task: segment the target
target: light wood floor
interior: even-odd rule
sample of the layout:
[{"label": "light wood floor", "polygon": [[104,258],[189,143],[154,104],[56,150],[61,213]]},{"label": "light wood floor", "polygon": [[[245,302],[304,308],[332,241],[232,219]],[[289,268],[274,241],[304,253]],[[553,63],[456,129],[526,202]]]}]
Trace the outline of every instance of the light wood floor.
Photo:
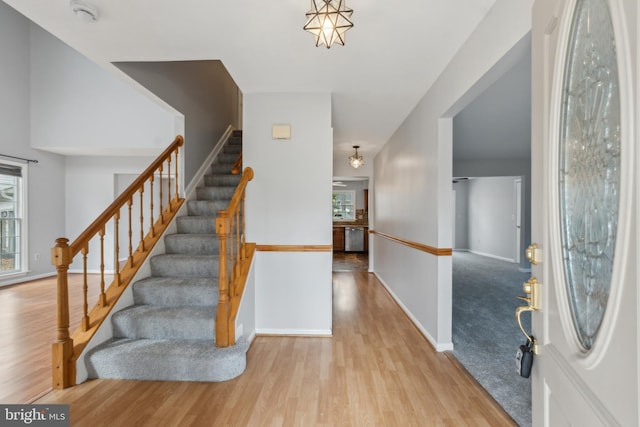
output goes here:
[{"label": "light wood floor", "polygon": [[[0,288],[0,363],[0,403],[29,403],[50,390],[52,381],[51,352],[51,345],[56,338],[56,276],[49,278],[36,280],[18,285]],[[82,275],[69,275],[70,307],[72,313],[80,313],[82,305]],[[95,301],[99,292],[99,276],[91,276],[88,281],[90,301]],[[79,325],[80,319],[71,319],[71,332]]]},{"label": "light wood floor", "polygon": [[[348,426],[513,426],[513,421],[464,370],[450,353],[436,353],[391,298],[374,276],[365,272],[339,272],[333,274],[334,298],[333,338],[257,337],[249,350],[247,371],[238,378],[224,383],[156,382],[111,380],[92,380],[71,389],[50,392],[35,402],[45,404],[70,403],[72,426]],[[23,361],[25,377],[33,370],[32,362]]]},{"label": "light wood floor", "polygon": [[[220,384],[95,380],[68,390],[51,392],[50,344],[55,339],[55,278],[0,289],[0,338],[5,344],[0,350],[0,403],[28,403],[43,395],[36,403],[67,403],[71,405],[72,426],[117,426],[150,425],[176,426],[243,425],[386,425],[482,425],[489,426],[514,425],[511,420],[448,353],[436,353],[418,332],[373,276],[365,272],[334,272],[334,338],[257,337],[248,354],[248,369],[240,378]],[[79,295],[81,283],[79,275],[70,277],[71,295]],[[71,298],[71,306],[80,307],[81,299]],[[92,286],[90,294],[97,294],[97,286]],[[231,404],[223,405],[227,396]]]}]

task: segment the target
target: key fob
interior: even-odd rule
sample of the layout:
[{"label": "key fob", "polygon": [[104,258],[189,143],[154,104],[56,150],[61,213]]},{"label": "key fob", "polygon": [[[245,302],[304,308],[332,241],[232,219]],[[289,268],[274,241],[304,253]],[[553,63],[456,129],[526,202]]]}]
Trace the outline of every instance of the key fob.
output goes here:
[{"label": "key fob", "polygon": [[519,375],[525,378],[529,378],[531,372],[533,361],[533,337],[523,345],[519,346],[516,355],[516,363],[517,371]]}]

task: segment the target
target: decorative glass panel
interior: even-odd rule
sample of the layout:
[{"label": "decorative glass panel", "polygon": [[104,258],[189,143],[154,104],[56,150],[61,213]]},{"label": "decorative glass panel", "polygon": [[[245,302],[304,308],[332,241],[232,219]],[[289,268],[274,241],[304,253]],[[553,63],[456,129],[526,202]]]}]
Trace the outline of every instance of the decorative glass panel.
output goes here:
[{"label": "decorative glass panel", "polygon": [[584,350],[590,350],[597,336],[609,298],[618,220],[620,173],[620,100],[615,40],[607,0],[578,0],[572,21],[563,87],[561,119],[559,181],[561,231],[564,272],[574,326]]}]

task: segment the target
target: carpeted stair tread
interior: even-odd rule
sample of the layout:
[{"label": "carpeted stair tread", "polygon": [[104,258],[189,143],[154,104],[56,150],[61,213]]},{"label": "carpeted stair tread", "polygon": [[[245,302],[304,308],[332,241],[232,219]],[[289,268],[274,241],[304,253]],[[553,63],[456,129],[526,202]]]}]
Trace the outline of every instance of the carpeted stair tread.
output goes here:
[{"label": "carpeted stair tread", "polygon": [[135,282],[132,286],[134,305],[114,313],[111,322],[114,338],[90,350],[85,359],[90,378],[180,381],[224,381],[240,375],[246,367],[247,341],[239,339],[233,347],[222,349],[215,347],[215,322],[218,300],[219,241],[216,232],[216,218],[220,210],[227,208],[241,177],[230,172],[242,150],[242,132],[234,132],[210,167],[210,174],[204,177],[204,187],[196,188],[196,200],[187,201],[187,215],[175,218],[177,233],[164,236],[164,253],[149,258],[151,276]]},{"label": "carpeted stair tread", "polygon": [[219,241],[216,234],[195,234],[179,233],[165,236],[164,241],[165,243],[166,253],[171,254],[209,255],[217,255],[219,252]]},{"label": "carpeted stair tread", "polygon": [[217,277],[209,278],[184,278],[162,277],[149,277],[138,281],[133,284],[133,291],[134,303],[140,305],[144,304],[149,305],[167,306],[171,307],[188,305],[193,306],[213,306],[218,304],[218,281]]},{"label": "carpeted stair tread", "polygon": [[231,185],[226,186],[222,186],[210,187],[209,186],[201,187],[196,188],[197,200],[231,200],[235,191],[236,186]]},{"label": "carpeted stair tread", "polygon": [[212,216],[214,217],[218,215],[219,211],[227,208],[229,201],[225,199],[223,200],[192,200],[187,202],[188,214],[190,216]]},{"label": "carpeted stair tread", "polygon": [[87,367],[90,378],[173,381],[205,381],[216,382],[229,380],[240,375],[246,369],[246,353],[248,349],[248,342],[239,339],[234,347],[218,348],[213,341],[193,340],[145,340],[113,339],[91,350],[87,357]]},{"label": "carpeted stair tread", "polygon": [[152,276],[163,277],[217,277],[218,267],[218,256],[172,254],[164,254],[155,256],[150,259],[150,264]]},{"label": "carpeted stair tread", "polygon": [[215,224],[216,216],[201,216],[191,215],[189,216],[178,217],[176,220],[177,228],[179,234],[216,234],[216,226]]},{"label": "carpeted stair tread", "polygon": [[211,174],[204,177],[205,185],[206,187],[221,186],[237,186],[241,179],[241,174]]},{"label": "carpeted stair tread", "polygon": [[168,340],[190,339],[214,340],[214,331],[216,307],[210,306],[189,307],[191,306],[172,307],[141,305],[135,305],[115,313],[112,317],[112,324],[115,338]]}]

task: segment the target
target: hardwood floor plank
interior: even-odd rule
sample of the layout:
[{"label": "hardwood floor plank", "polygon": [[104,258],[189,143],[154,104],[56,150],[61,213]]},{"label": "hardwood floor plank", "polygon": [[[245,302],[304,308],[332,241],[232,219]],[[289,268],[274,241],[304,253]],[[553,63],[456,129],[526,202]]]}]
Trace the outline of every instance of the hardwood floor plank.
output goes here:
[{"label": "hardwood floor plank", "polygon": [[222,425],[245,426],[508,426],[516,425],[449,353],[437,353],[412,324],[373,275],[363,272],[334,272],[334,325],[332,338],[287,337],[257,337],[249,350],[247,371],[238,378],[222,383],[157,382],[112,380],[92,380],[71,389],[51,391],[36,403],[69,403],[72,426],[199,426]]}]

